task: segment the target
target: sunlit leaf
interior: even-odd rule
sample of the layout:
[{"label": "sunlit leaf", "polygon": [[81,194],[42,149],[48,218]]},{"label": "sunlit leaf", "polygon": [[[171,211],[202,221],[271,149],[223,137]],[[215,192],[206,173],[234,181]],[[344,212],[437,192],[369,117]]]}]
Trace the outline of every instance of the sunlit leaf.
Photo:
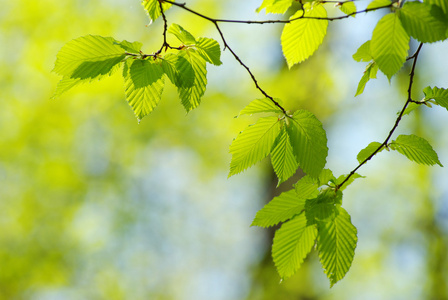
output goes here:
[{"label": "sunlit leaf", "polygon": [[425,0],[422,2],[434,5],[440,7],[441,9],[445,14],[446,16],[448,13],[448,2],[445,0]]},{"label": "sunlit leaf", "polygon": [[304,214],[302,213],[291,220],[283,224],[281,228],[275,232],[272,249],[272,254],[275,265],[279,274],[282,279],[286,279],[292,276],[300,267],[306,257],[311,250],[315,243],[317,232],[316,227],[314,224],[307,226],[307,220]]},{"label": "sunlit leaf", "polygon": [[335,179],[333,174],[331,170],[329,169],[323,169],[321,173],[318,178],[319,185],[327,185],[330,180]]},{"label": "sunlit leaf", "polygon": [[303,177],[294,185],[296,192],[296,193],[300,198],[305,199],[309,199],[314,198],[318,196],[319,192],[318,188],[319,186],[315,179],[307,175]]},{"label": "sunlit leaf", "polygon": [[205,92],[207,83],[207,78],[206,61],[198,54],[196,50],[188,49],[189,50],[179,52],[178,64],[177,65],[179,74],[184,74],[183,68],[187,68],[187,78],[191,78],[191,73],[190,66],[193,70],[194,74],[194,79],[193,84],[191,87],[183,85],[182,84],[178,86],[178,92],[181,99],[181,102],[187,112],[199,106],[201,99]]},{"label": "sunlit leaf", "polygon": [[280,14],[284,14],[294,1],[295,0],[264,0],[260,7],[257,8],[256,11],[258,14],[262,9],[266,8],[266,15],[267,13]]},{"label": "sunlit leaf", "polygon": [[434,99],[438,105],[442,106],[448,110],[448,89],[435,87],[434,88],[428,87],[424,89],[425,97],[425,99],[429,100],[430,99]]},{"label": "sunlit leaf", "polygon": [[[271,101],[271,99],[267,98],[263,98],[261,99],[256,99],[249,103],[244,109],[240,111],[240,115],[245,115],[243,114],[251,115],[257,113],[273,112],[274,113],[282,113],[282,110]],[[281,100],[277,98],[273,99],[278,103],[281,104]]]},{"label": "sunlit leaf", "polygon": [[270,152],[275,141],[280,132],[280,122],[277,117],[267,117],[265,118],[260,118],[257,123],[249,127],[239,134],[237,138],[232,143],[230,147],[230,152],[232,156],[230,167],[229,177],[239,173],[266,157]]},{"label": "sunlit leaf", "polygon": [[371,56],[370,43],[372,41],[368,40],[358,48],[357,52],[354,55],[353,53],[353,58],[355,61],[362,62],[360,61],[370,62],[373,58],[372,54]]},{"label": "sunlit leaf", "polygon": [[302,212],[304,208],[305,204],[305,199],[300,198],[297,194],[294,189],[283,193],[279,196],[275,197],[267,204],[260,210],[257,213],[251,225],[252,226],[267,227],[274,226],[289,219]]},{"label": "sunlit leaf", "polygon": [[410,38],[402,26],[397,14],[391,13],[384,16],[377,24],[373,32],[370,46],[372,55],[379,68],[389,79],[400,70],[406,60],[408,53]]},{"label": "sunlit leaf", "polygon": [[317,178],[326,164],[326,158],[328,154],[327,141],[326,133],[322,126],[322,124],[313,114],[308,111],[303,110],[299,110],[294,113],[293,117],[289,119],[289,124],[287,128],[294,154],[301,168],[310,176]]},{"label": "sunlit leaf", "polygon": [[372,3],[371,1],[367,7],[367,9],[373,9],[377,8],[384,7],[391,5],[393,3],[389,0],[373,0]]},{"label": "sunlit leaf", "polygon": [[127,101],[132,108],[137,118],[140,120],[147,115],[152,112],[159,102],[160,100],[164,85],[164,75],[162,67],[157,63],[150,60],[133,60],[126,63],[123,74],[125,81],[125,92]]},{"label": "sunlit leaf", "polygon": [[277,139],[271,152],[271,162],[273,166],[275,172],[279,180],[277,185],[279,185],[294,175],[298,168],[298,164],[295,158],[288,134],[287,130],[283,127]]},{"label": "sunlit leaf", "polygon": [[370,79],[375,79],[378,71],[378,66],[373,60],[372,62],[368,64],[360,81],[358,84],[357,90],[355,96],[355,97],[363,93],[364,90],[366,85]]},{"label": "sunlit leaf", "polygon": [[371,142],[367,147],[363,149],[358,153],[357,158],[358,162],[361,163],[363,162],[374,153],[377,149],[382,148],[376,153],[378,153],[385,149],[385,147],[382,147],[382,144],[378,142]]},{"label": "sunlit leaf", "polygon": [[347,15],[352,15],[350,16],[355,17],[355,14],[354,14],[357,10],[355,3],[352,1],[348,1],[346,2],[341,2],[341,4],[336,6],[341,10],[341,11]]},{"label": "sunlit leaf", "polygon": [[354,253],[357,243],[357,229],[351,222],[350,215],[341,207],[337,207],[338,213],[333,222],[318,222],[318,237],[317,246],[321,263],[326,274],[330,281],[330,285],[332,286],[344,277],[350,268],[354,257]]},{"label": "sunlit leaf", "polygon": [[[328,22],[327,20],[321,20],[302,18],[304,19],[299,19],[285,25],[281,38],[282,49],[289,68],[296,64],[304,61],[314,53],[322,43],[327,32]],[[303,5],[305,12],[301,10],[297,11],[290,19],[300,18],[303,14],[307,17],[316,17],[325,18],[327,17],[327,13],[323,5],[311,5],[309,2]]]},{"label": "sunlit leaf", "polygon": [[56,89],[52,97],[50,98],[55,99],[56,99],[62,95],[64,93],[69,90],[73,87],[76,86],[81,83],[85,82],[84,80],[77,78],[69,78],[65,77],[59,81],[57,85]]},{"label": "sunlit leaf", "polygon": [[322,221],[328,222],[329,221],[333,221],[337,214],[335,203],[342,203],[342,194],[340,191],[336,192],[330,189],[326,189],[321,192],[316,198],[311,199],[307,199],[305,206],[305,213],[309,224],[315,224]]},{"label": "sunlit leaf", "polygon": [[140,51],[143,45],[142,43],[138,42],[134,42],[132,43],[125,40],[121,41],[123,42],[115,42],[115,43],[128,52],[138,54]]},{"label": "sunlit leaf", "polygon": [[202,57],[202,58],[208,62],[217,66],[221,65],[222,64],[221,60],[220,62],[221,52],[219,44],[216,40],[209,38],[198,37],[196,44],[196,48],[198,52]]},{"label": "sunlit leaf", "polygon": [[162,59],[162,67],[164,72],[173,84],[178,87],[185,88],[189,88],[193,86],[195,81],[195,73],[193,68],[190,62],[181,55],[176,55],[171,53],[167,53]]},{"label": "sunlit leaf", "polygon": [[433,16],[431,12],[432,6],[428,4],[415,1],[417,2],[406,2],[399,11],[400,19],[404,28],[409,35],[421,42],[426,43],[430,43],[446,39],[446,31],[448,27],[447,23]]},{"label": "sunlit leaf", "polygon": [[[343,186],[339,188],[339,191],[343,191],[357,179],[361,178],[365,178],[365,176],[363,176],[357,173],[354,173],[344,184]],[[348,174],[346,175],[342,175],[337,178],[335,182],[335,184],[339,186],[349,175]]]},{"label": "sunlit leaf", "polygon": [[194,36],[183,28],[183,27],[177,24],[171,24],[171,25],[168,30],[168,33],[170,33],[177,37],[184,45],[194,45],[196,44],[196,40]]},{"label": "sunlit leaf", "polygon": [[389,146],[392,150],[395,150],[404,155],[410,160],[420,164],[431,165],[440,164],[438,165],[443,166],[439,160],[437,153],[433,149],[431,145],[424,139],[415,135],[399,135],[397,139],[391,142]]},{"label": "sunlit leaf", "polygon": [[58,53],[53,71],[58,74],[68,78],[91,79],[111,74],[114,69],[125,57],[125,50],[116,43],[116,40],[110,37],[88,35],[73,40],[65,44]]},{"label": "sunlit leaf", "polygon": [[[146,11],[152,23],[154,21],[161,16],[161,12],[160,5],[158,0],[142,0],[142,4]],[[167,3],[163,3],[162,5],[163,9],[164,12],[171,7],[171,4]]]}]

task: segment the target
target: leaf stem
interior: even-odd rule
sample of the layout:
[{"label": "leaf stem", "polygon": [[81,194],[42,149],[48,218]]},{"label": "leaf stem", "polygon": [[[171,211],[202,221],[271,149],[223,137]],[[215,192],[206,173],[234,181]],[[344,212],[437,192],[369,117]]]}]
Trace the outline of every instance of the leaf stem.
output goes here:
[{"label": "leaf stem", "polygon": [[412,98],[412,88],[415,74],[415,70],[418,57],[421,49],[423,45],[421,42],[416,51],[409,59],[413,59],[413,62],[410,74],[409,84],[407,92],[407,99],[394,124],[388,135],[382,144],[368,157],[363,161],[354,169],[350,173],[343,182],[336,186],[336,191],[342,187],[356,172],[360,168],[376,155],[383,147],[387,147],[390,139],[397,128],[408,106],[412,102],[416,102]]}]

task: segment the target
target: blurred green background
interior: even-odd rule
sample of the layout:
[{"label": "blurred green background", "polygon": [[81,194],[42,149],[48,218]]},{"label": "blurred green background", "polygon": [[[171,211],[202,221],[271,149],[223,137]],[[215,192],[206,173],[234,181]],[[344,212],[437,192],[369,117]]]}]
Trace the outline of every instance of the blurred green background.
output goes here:
[{"label": "blurred green background", "polygon": [[[417,166],[396,153],[382,153],[359,172],[368,177],[355,183],[345,192],[344,203],[358,229],[359,242],[352,268],[346,277],[330,290],[316,254],[311,255],[297,275],[281,284],[270,257],[270,248],[273,231],[249,227],[256,211],[274,196],[291,187],[290,181],[275,189],[276,182],[269,163],[263,162],[240,175],[226,179],[230,157],[228,146],[239,131],[256,119],[249,117],[233,118],[251,100],[261,97],[244,69],[224,50],[222,67],[208,66],[208,88],[201,106],[187,115],[180,104],[174,87],[166,87],[160,106],[139,124],[125,100],[122,81],[119,75],[76,88],[57,100],[50,100],[59,78],[51,72],[58,50],[72,39],[89,33],[142,42],[146,53],[156,51],[162,43],[162,20],[150,25],[139,1],[120,0],[12,1],[1,0],[0,25],[0,299],[230,299],[448,299],[448,176],[445,168]],[[328,166],[337,175],[350,172],[357,164],[355,155],[371,141],[383,141],[406,97],[409,65],[389,84],[383,75],[368,84],[364,95],[353,98],[365,65],[352,61],[351,56],[362,43],[370,38],[373,26],[382,13],[373,13],[330,24],[329,33],[324,44],[310,60],[289,71],[285,66],[279,42],[282,25],[247,25],[223,24],[222,28],[231,47],[253,71],[268,94],[283,99],[289,109],[304,108],[310,110],[323,122],[329,138]],[[440,108],[424,109],[405,118],[398,132],[422,135],[431,142],[443,164],[448,165],[447,111]],[[447,42],[424,46],[418,62],[415,96],[418,100],[425,85],[448,87]],[[213,17],[240,19],[262,19],[267,17],[253,13],[262,1],[220,1],[190,0],[188,6]],[[212,25],[173,7],[167,14],[168,21],[180,24],[195,35],[219,38]],[[358,7],[362,8],[369,2],[360,0]]]}]

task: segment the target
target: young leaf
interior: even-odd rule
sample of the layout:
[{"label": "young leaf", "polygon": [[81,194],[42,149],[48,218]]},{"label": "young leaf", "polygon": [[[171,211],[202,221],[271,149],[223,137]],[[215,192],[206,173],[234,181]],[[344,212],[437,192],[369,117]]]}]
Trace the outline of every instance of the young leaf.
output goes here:
[{"label": "young leaf", "polygon": [[392,150],[395,150],[404,155],[410,160],[420,164],[431,165],[439,164],[442,168],[443,167],[438,158],[437,153],[433,149],[431,145],[424,139],[415,135],[399,135],[396,140],[391,142],[389,146]]},{"label": "young leaf", "polygon": [[441,20],[433,16],[431,12],[432,5],[419,2],[406,2],[399,11],[400,19],[404,28],[408,34],[417,40],[424,43],[430,43],[446,39],[447,24]]},{"label": "young leaf", "polygon": [[123,76],[125,80],[125,92],[127,101],[132,108],[137,118],[140,120],[151,112],[157,105],[160,100],[164,85],[164,74],[162,68],[158,63],[151,60],[128,60],[125,65]]},{"label": "young leaf", "polygon": [[357,93],[356,91],[355,97],[363,93],[364,90],[367,83],[370,79],[376,79],[376,77],[378,70],[378,66],[373,60],[372,62],[368,64],[360,81],[357,88]]},{"label": "young leaf", "polygon": [[57,85],[56,89],[51,99],[56,99],[58,98],[64,93],[73,87],[81,83],[86,82],[78,78],[73,79],[73,78],[64,77],[64,78],[59,81]]},{"label": "young leaf", "polygon": [[393,3],[389,0],[373,0],[367,7],[367,9],[373,9],[382,7],[386,7],[392,4]]},{"label": "young leaf", "polygon": [[429,100],[430,99],[434,99],[438,105],[442,106],[448,110],[448,89],[441,88],[435,87],[431,89],[431,87],[428,87],[424,89],[425,97],[425,99]]},{"label": "young leaf", "polygon": [[[371,142],[367,147],[363,149],[358,153],[357,158],[358,162],[361,163],[373,154],[377,149],[381,147],[382,144],[378,142]],[[378,153],[385,149],[383,146],[377,153]]]},{"label": "young leaf", "polygon": [[[423,104],[419,104],[417,103],[413,102],[409,104],[405,110],[403,114],[403,116],[406,115],[410,114],[413,111],[421,106]],[[400,111],[396,113],[398,114],[396,115],[398,115],[402,112]]]},{"label": "young leaf", "polygon": [[121,41],[123,42],[114,42],[114,44],[118,45],[126,51],[132,53],[138,54],[140,51],[143,44],[139,42],[134,42],[132,43],[125,40]]},{"label": "young leaf", "polygon": [[[178,92],[181,99],[182,104],[187,112],[199,106],[201,99],[205,92],[207,83],[207,78],[206,61],[198,54],[196,50],[192,49],[188,49],[183,51],[179,51],[178,68],[179,74],[183,74],[183,67],[187,68],[192,67],[194,74],[194,79],[193,84],[190,88],[188,85],[182,85],[178,86]],[[188,75],[192,72],[188,70],[187,77],[192,78]]]},{"label": "young leaf", "polygon": [[64,45],[57,55],[57,57],[53,71],[58,74],[68,78],[91,79],[111,74],[114,69],[125,57],[125,50],[117,44],[116,40],[110,37],[105,37],[92,35],[88,35],[73,40]]},{"label": "young leaf", "polygon": [[[328,20],[304,19],[299,19],[285,25],[281,37],[281,41],[283,52],[289,68],[296,64],[304,61],[314,53],[322,43],[327,31],[328,24]],[[304,11],[300,10],[295,13],[289,20],[299,18],[304,15],[308,17],[316,17],[325,18],[327,17],[327,13],[323,5],[318,4],[311,6],[310,2],[303,5]]]},{"label": "young leaf", "polygon": [[283,193],[280,195],[274,198],[260,210],[257,213],[251,225],[251,226],[268,227],[274,226],[281,222],[283,222],[301,213],[305,206],[305,199],[299,198],[294,189]]},{"label": "young leaf", "polygon": [[351,222],[350,215],[341,207],[337,207],[338,214],[333,222],[318,222],[318,239],[317,244],[320,260],[327,277],[329,278],[331,287],[345,276],[351,266],[354,257],[354,253],[357,243],[357,229]]},{"label": "young leaf", "polygon": [[314,224],[307,226],[307,220],[304,214],[302,213],[291,220],[283,224],[281,228],[277,230],[273,241],[272,252],[274,263],[281,278],[286,279],[292,276],[300,267],[306,257],[311,250],[315,243],[317,232],[316,227]]},{"label": "young leaf", "polygon": [[173,24],[169,27],[168,32],[169,33],[170,33],[177,37],[184,45],[194,45],[196,44],[196,40],[192,34],[191,34],[178,24]]},{"label": "young leaf", "polygon": [[335,179],[335,178],[331,170],[329,169],[323,169],[321,173],[318,178],[318,181],[320,186],[328,184],[328,182]]},{"label": "young leaf", "polygon": [[[347,180],[349,181],[345,182],[343,186],[339,188],[339,191],[343,191],[344,190],[357,179],[360,178],[365,178],[365,176],[363,176],[357,173],[355,173]],[[348,174],[346,175],[342,175],[337,178],[335,182],[336,185],[340,185],[349,175]]]},{"label": "young leaf", "polygon": [[437,6],[443,11],[445,15],[448,15],[448,2],[445,0],[425,0],[422,2],[430,4]]},{"label": "young leaf", "polygon": [[406,59],[408,52],[410,38],[402,26],[397,14],[391,13],[384,16],[377,24],[373,32],[370,46],[372,55],[379,68],[388,78],[390,80],[392,76],[400,70]]},{"label": "young leaf", "polygon": [[279,185],[294,175],[298,168],[298,164],[295,158],[293,151],[287,131],[284,126],[278,136],[271,152],[271,162],[273,166],[275,172],[279,180],[277,185]]},{"label": "young leaf", "polygon": [[[245,115],[243,114],[251,115],[257,113],[263,113],[267,112],[282,113],[282,110],[277,106],[268,98],[265,98],[261,99],[256,99],[254,100],[242,110],[240,111],[239,115]],[[281,100],[277,98],[274,98],[276,102],[281,104]]]},{"label": "young leaf", "polygon": [[353,58],[354,60],[359,62],[363,61],[368,62],[372,60],[373,60],[370,49],[370,45],[371,41],[369,40],[368,40],[358,48],[357,52],[354,55],[353,53]]},{"label": "young leaf", "polygon": [[312,199],[307,199],[305,205],[305,214],[309,224],[316,224],[316,222],[326,222],[333,221],[337,213],[335,203],[342,203],[342,194],[339,190],[336,194],[332,189],[326,189],[321,192],[316,198]]},{"label": "young leaf", "polygon": [[249,127],[239,134],[237,138],[232,143],[230,147],[230,152],[232,156],[230,167],[229,177],[239,173],[266,157],[270,152],[275,141],[280,132],[280,122],[277,117],[267,117],[265,118],[260,118],[257,123]]},{"label": "young leaf", "polygon": [[295,187],[296,194],[302,199],[310,199],[315,198],[318,196],[319,192],[318,188],[319,186],[315,179],[311,178],[311,177],[307,175],[303,177],[294,185]]},{"label": "young leaf", "polygon": [[256,9],[256,12],[259,13],[262,9],[266,8],[266,15],[267,13],[280,14],[284,14],[287,10],[292,4],[294,0],[264,0],[261,6]]},{"label": "young leaf", "polygon": [[341,10],[341,11],[347,15],[352,15],[350,16],[355,17],[354,13],[358,10],[357,9],[355,3],[352,1],[348,1],[346,2],[340,2],[340,4],[336,6]]},{"label": "young leaf", "polygon": [[208,62],[217,66],[221,65],[222,63],[220,60],[221,52],[219,44],[216,40],[209,38],[198,37],[196,44],[196,48],[198,52],[202,57],[202,58]]},{"label": "young leaf", "polygon": [[326,133],[322,126],[322,123],[310,112],[303,110],[297,110],[289,121],[287,128],[294,154],[302,170],[312,177],[317,178],[326,164],[326,158],[328,154],[327,141]]},{"label": "young leaf", "polygon": [[173,84],[179,88],[188,88],[193,87],[195,78],[195,73],[193,68],[190,62],[185,59],[182,55],[176,55],[172,53],[167,53],[162,59],[162,68],[164,72]]},{"label": "young leaf", "polygon": [[[150,19],[151,23],[161,16],[161,12],[160,5],[158,0],[142,0],[142,4],[146,11]],[[165,11],[171,7],[171,4],[165,2],[162,4],[163,10],[164,11]]]}]

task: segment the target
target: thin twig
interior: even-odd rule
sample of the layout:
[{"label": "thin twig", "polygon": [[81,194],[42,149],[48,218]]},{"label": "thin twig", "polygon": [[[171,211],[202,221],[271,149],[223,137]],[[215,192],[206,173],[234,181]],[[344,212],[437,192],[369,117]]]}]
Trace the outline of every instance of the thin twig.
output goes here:
[{"label": "thin twig", "polygon": [[371,11],[375,11],[384,8],[389,8],[393,6],[393,4],[390,4],[383,6],[373,8],[369,8],[359,11],[354,12],[343,16],[330,18],[326,17],[320,17],[304,16],[304,10],[302,16],[294,18],[287,20],[267,20],[263,21],[245,20],[218,19],[209,17],[202,14],[187,7],[186,8],[186,3],[179,3],[169,0],[159,0],[163,2],[169,3],[175,6],[180,7],[200,17],[208,20],[214,23],[232,23],[255,24],[264,24],[283,23],[283,24],[292,22],[301,19],[305,19],[324,20],[331,21],[343,19],[347,18],[353,15],[370,12]]},{"label": "thin twig", "polygon": [[407,100],[397,118],[394,125],[390,131],[388,135],[382,144],[368,157],[362,162],[353,170],[350,173],[343,182],[336,186],[336,190],[340,189],[356,172],[360,168],[376,155],[383,147],[387,147],[390,139],[397,128],[408,106],[412,102],[416,102],[412,98],[412,88],[415,74],[415,70],[418,56],[423,45],[421,42],[416,51],[409,59],[413,59],[413,62],[410,74],[409,73],[410,78],[409,83],[407,94]]}]

